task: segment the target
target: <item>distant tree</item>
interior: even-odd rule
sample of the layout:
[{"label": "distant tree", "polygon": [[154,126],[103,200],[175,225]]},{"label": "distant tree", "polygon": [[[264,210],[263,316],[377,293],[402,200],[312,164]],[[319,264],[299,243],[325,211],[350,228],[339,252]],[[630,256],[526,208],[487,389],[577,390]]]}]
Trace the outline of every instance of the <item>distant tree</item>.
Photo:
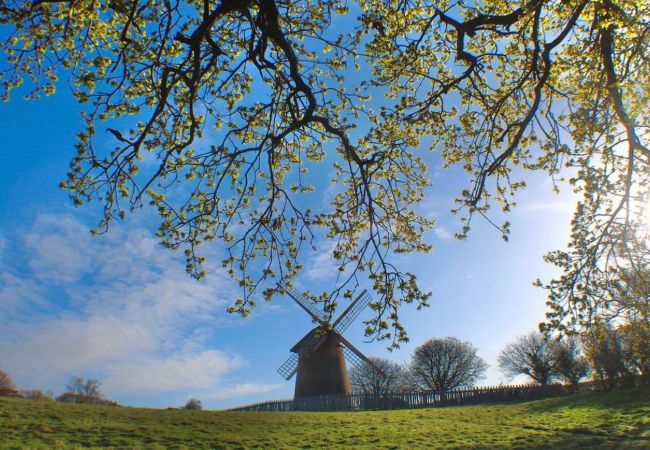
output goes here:
[{"label": "distant tree", "polygon": [[621,379],[625,378],[630,374],[626,366],[623,351],[623,342],[620,335],[612,325],[606,322],[596,322],[583,336],[585,347],[585,352],[591,363],[594,372],[594,376],[604,387],[611,388],[615,387]]},{"label": "distant tree", "polygon": [[184,409],[189,410],[202,410],[202,402],[198,399],[194,398],[190,398],[187,402],[184,407]]},{"label": "distant tree", "polygon": [[2,370],[0,370],[0,396],[9,397],[20,396],[18,391],[9,374]]},{"label": "distant tree", "polygon": [[453,337],[430,339],[414,350],[410,366],[410,375],[413,382],[418,389],[424,391],[444,391],[473,385],[482,378],[488,366],[486,362],[477,355],[477,348],[470,343],[462,341]]},{"label": "distant tree", "polygon": [[504,374],[510,378],[520,375],[527,375],[536,382],[542,385],[548,384],[552,379],[554,375],[554,356],[556,344],[555,340],[537,331],[533,331],[527,335],[521,336],[514,342],[506,346],[501,352],[498,358],[498,363],[499,367]]},{"label": "distant tree", "polygon": [[53,400],[52,396],[45,393],[39,389],[31,389],[29,390],[21,390],[20,392],[22,396],[26,399],[40,401],[49,401]]},{"label": "distant tree", "polygon": [[575,386],[579,383],[580,379],[586,377],[589,372],[589,363],[587,358],[581,354],[580,342],[575,336],[566,336],[561,339],[557,339],[555,344],[553,358],[553,367],[554,373],[563,378],[568,383]]},{"label": "distant tree", "polygon": [[369,357],[373,364],[383,372],[383,374],[378,372],[375,368],[367,364],[358,365],[351,369],[350,376],[353,392],[363,394],[382,395],[394,392],[398,392],[406,390],[407,384],[407,372],[402,365],[384,358]]},{"label": "distant tree", "polygon": [[76,376],[71,378],[66,388],[66,392],[57,397],[57,401],[75,403],[112,403],[105,399],[104,395],[101,390],[101,383],[98,379],[89,378],[85,379],[79,376]]}]

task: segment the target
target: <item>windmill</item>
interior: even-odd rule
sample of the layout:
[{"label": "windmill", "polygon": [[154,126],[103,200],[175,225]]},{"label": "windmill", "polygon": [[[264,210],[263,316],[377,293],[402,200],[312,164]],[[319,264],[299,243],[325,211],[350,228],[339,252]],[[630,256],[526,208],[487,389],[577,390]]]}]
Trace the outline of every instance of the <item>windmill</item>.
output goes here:
[{"label": "windmill", "polygon": [[330,323],[322,312],[315,308],[312,302],[299,293],[296,289],[286,284],[280,286],[301,308],[307,312],[318,325],[310,331],[289,350],[293,353],[278,369],[278,373],[288,380],[297,373],[294,398],[301,398],[322,395],[345,394],[351,394],[351,387],[345,362],[346,359],[352,366],[366,363],[383,375],[380,369],[375,366],[368,358],[346,339],[341,335],[348,327],[367,306],[372,299],[365,289],[341,314],[334,322]]}]

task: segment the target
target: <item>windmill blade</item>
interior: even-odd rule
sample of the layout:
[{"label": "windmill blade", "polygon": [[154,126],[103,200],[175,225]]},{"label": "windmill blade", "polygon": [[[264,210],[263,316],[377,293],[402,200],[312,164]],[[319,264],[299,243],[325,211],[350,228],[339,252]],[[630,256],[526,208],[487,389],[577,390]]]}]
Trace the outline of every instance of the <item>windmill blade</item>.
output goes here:
[{"label": "windmill blade", "polygon": [[378,373],[383,377],[385,377],[384,372],[378,367],[368,358],[352,344],[346,339],[342,336],[338,336],[344,345],[344,355],[349,362],[350,362],[352,366],[356,366],[365,363],[369,365]]},{"label": "windmill blade", "polygon": [[288,381],[296,372],[298,367],[299,356],[297,353],[293,353],[276,371]]},{"label": "windmill blade", "polygon": [[360,295],[343,311],[333,324],[333,328],[337,333],[342,334],[349,326],[367,306],[372,299],[372,298],[365,288]]},{"label": "windmill blade", "polygon": [[321,336],[317,338],[314,332],[316,329],[311,331],[304,337],[291,349],[292,353],[290,357],[277,369],[277,372],[287,380],[289,380],[296,372],[299,364],[300,356],[301,355],[308,357],[322,345],[327,340],[327,334]]},{"label": "windmill blade", "polygon": [[325,343],[329,335],[325,334],[321,336],[320,337],[320,338],[309,343],[310,347],[311,346],[308,350],[309,354],[313,353]]},{"label": "windmill blade", "polygon": [[302,308],[315,320],[319,323],[325,323],[326,319],[321,311],[318,311],[314,306],[311,301],[307,299],[294,288],[290,286],[285,282],[282,282],[277,285],[282,289]]},{"label": "windmill blade", "polygon": [[295,353],[307,353],[312,352],[316,349],[321,346],[327,336],[327,334],[320,335],[318,331],[320,327],[316,327],[309,332],[291,348],[291,351]]}]

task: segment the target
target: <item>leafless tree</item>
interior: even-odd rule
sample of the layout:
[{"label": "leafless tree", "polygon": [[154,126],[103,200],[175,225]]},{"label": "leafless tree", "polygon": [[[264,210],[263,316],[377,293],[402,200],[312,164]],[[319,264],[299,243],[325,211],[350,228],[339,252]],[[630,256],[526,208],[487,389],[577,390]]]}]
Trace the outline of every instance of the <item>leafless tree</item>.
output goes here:
[{"label": "leafless tree", "polygon": [[408,381],[407,372],[403,366],[399,364],[384,358],[374,357],[370,357],[370,359],[376,367],[380,369],[383,373],[379,373],[376,369],[367,364],[355,366],[350,372],[350,379],[354,393],[369,394],[376,396],[396,392],[400,392],[408,389]]},{"label": "leafless tree", "polygon": [[556,340],[553,357],[554,363],[554,372],[561,377],[567,382],[575,386],[579,383],[580,379],[586,377],[589,372],[589,364],[587,358],[582,355],[579,340],[573,336],[566,336],[561,339]]},{"label": "leafless tree", "polygon": [[546,385],[553,379],[554,373],[554,354],[556,343],[554,339],[534,330],[527,335],[521,336],[514,342],[506,346],[501,352],[498,358],[498,364],[503,373],[510,377],[514,377],[522,374],[528,376],[541,385]]},{"label": "leafless tree", "polygon": [[74,376],[69,382],[64,393],[57,398],[58,401],[76,403],[102,403],[106,402],[104,395],[101,390],[101,383],[98,379],[89,378],[85,379],[79,376]]},{"label": "leafless tree", "polygon": [[470,343],[462,341],[453,337],[430,339],[415,349],[410,366],[411,378],[418,389],[425,391],[444,391],[473,385],[482,378],[488,366],[486,362],[477,355],[477,348]]}]

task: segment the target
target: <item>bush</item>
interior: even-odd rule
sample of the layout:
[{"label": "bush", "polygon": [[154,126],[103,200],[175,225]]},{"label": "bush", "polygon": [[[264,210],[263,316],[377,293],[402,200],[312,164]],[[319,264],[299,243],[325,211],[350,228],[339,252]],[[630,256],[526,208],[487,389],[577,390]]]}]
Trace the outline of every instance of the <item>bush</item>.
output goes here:
[{"label": "bush", "polygon": [[9,375],[5,371],[0,370],[0,396],[9,397],[20,397],[20,394]]},{"label": "bush", "polygon": [[52,396],[45,393],[41,390],[37,389],[30,390],[21,390],[20,393],[25,399],[39,401],[53,401]]}]

